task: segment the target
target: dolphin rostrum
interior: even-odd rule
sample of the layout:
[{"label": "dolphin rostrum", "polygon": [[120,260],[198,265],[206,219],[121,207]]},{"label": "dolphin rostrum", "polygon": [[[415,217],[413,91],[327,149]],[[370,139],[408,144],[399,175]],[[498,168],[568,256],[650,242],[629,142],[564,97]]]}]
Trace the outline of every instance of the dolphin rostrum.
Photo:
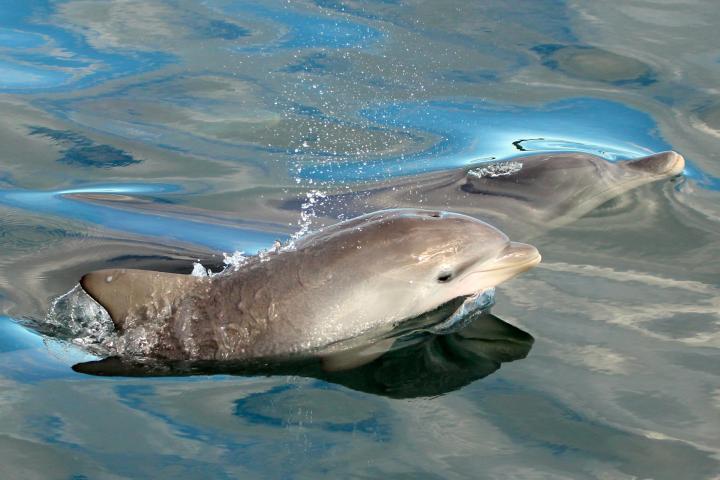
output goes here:
[{"label": "dolphin rostrum", "polygon": [[[684,158],[676,152],[668,151],[630,160],[612,162],[593,154],[573,152],[533,154],[508,160],[477,164],[461,168],[392,179],[374,184],[366,190],[355,188],[349,193],[332,193],[320,204],[313,207],[318,216],[336,218],[349,213],[355,215],[379,209],[421,206],[425,208],[461,212],[488,222],[514,238],[529,239],[547,230],[567,224],[581,217],[611,199],[642,185],[676,176],[682,173],[685,165]],[[287,208],[294,208],[295,201],[283,204]]]},{"label": "dolphin rostrum", "polygon": [[203,360],[245,361],[320,356],[328,370],[339,370],[364,364],[383,354],[394,343],[393,333],[404,323],[453,300],[472,296],[535,266],[541,257],[533,246],[510,241],[504,233],[483,222],[465,215],[417,209],[400,209],[375,212],[328,227],[298,240],[295,245],[272,255],[255,257],[235,271],[204,277],[125,269],[100,270],[81,277],[81,287],[108,312],[120,336],[115,347],[119,355],[169,360]]}]

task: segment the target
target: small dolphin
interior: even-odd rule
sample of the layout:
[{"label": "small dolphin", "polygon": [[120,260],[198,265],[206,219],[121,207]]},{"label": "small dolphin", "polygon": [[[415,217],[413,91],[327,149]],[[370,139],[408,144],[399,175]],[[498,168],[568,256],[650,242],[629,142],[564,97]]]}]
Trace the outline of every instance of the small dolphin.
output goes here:
[{"label": "small dolphin", "polygon": [[230,361],[320,356],[328,370],[341,370],[367,363],[387,351],[394,341],[393,333],[404,321],[418,317],[454,299],[472,296],[535,266],[541,259],[535,247],[510,241],[504,233],[479,220],[461,214],[413,209],[379,211],[331,226],[300,239],[293,247],[265,257],[257,257],[233,272],[207,277],[123,269],[100,270],[81,277],[81,287],[107,310],[119,334],[118,354],[170,360],[215,360]]},{"label": "small dolphin", "polygon": [[[332,195],[321,205],[313,206],[318,216],[337,217],[345,213],[359,214],[369,210],[419,206],[425,208],[458,211],[486,221],[514,238],[529,239],[545,231],[574,221],[611,199],[639,186],[681,174],[685,166],[684,158],[676,152],[669,151],[631,160],[611,162],[601,157],[586,153],[551,153],[535,154],[510,160],[486,163],[445,171],[394,179],[379,183],[366,190]],[[284,207],[293,207],[289,201]]]}]

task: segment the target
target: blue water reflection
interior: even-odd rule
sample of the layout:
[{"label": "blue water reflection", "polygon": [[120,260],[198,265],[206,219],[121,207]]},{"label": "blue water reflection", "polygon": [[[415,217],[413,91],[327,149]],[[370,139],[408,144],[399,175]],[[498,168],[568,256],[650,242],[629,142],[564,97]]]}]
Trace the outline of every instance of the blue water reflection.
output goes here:
[{"label": "blue water reflection", "polygon": [[[313,161],[300,167],[299,177],[324,182],[368,181],[402,175],[410,175],[499,159],[507,159],[532,153],[560,151],[576,151],[594,154],[612,161],[639,157],[673,148],[658,133],[657,125],[649,115],[620,103],[591,98],[580,98],[560,101],[540,107],[527,107],[499,105],[469,101],[460,102],[438,101],[419,104],[399,104],[362,111],[365,117],[381,125],[409,131],[420,131],[423,135],[434,136],[439,139],[429,149],[400,157],[346,161],[341,156],[335,161],[322,161],[322,153]],[[686,176],[699,180],[702,185],[715,190],[720,183],[701,171],[690,161],[685,172]]]},{"label": "blue water reflection", "polygon": [[274,49],[331,48],[366,47],[378,40],[381,35],[379,31],[364,24],[336,17],[331,18],[316,14],[309,14],[288,4],[258,4],[257,2],[241,1],[230,2],[210,1],[209,5],[225,14],[230,15],[250,25],[257,24],[257,19],[261,22],[272,22],[274,31],[285,32],[269,41],[264,39],[261,44],[246,43],[237,49],[245,53],[259,52],[268,52]]},{"label": "blue water reflection", "polygon": [[116,184],[107,186],[99,185],[53,191],[0,190],[0,204],[8,206],[87,222],[114,230],[190,243],[226,252],[243,251],[251,254],[268,247],[276,240],[284,240],[288,237],[282,234],[247,228],[213,224],[170,216],[166,216],[127,209],[110,207],[81,200],[79,196],[96,194],[125,195],[172,193],[177,194],[182,191],[179,186],[170,184],[149,184],[121,185]]},{"label": "blue water reflection", "polygon": [[565,100],[541,107],[504,106],[472,101],[459,102],[437,101],[418,104],[398,104],[362,112],[365,117],[379,124],[400,129],[417,130],[439,138],[430,149],[399,158],[371,159],[359,162],[318,162],[302,167],[300,177],[323,181],[346,181],[369,180],[400,175],[409,175],[498,159],[506,159],[532,152],[555,151],[581,151],[595,154],[611,160],[631,158],[669,149],[669,145],[657,135],[656,125],[649,115],[619,103],[589,98]]},{"label": "blue water reflection", "polygon": [[5,25],[0,32],[0,92],[19,92],[39,90],[64,90],[87,87],[118,77],[131,75],[155,69],[172,61],[174,57],[166,53],[133,51],[125,52],[97,49],[90,44],[85,37],[67,28],[52,23],[49,18],[54,14],[57,3],[49,0],[28,2],[24,0],[5,0],[0,8],[0,24]]},{"label": "blue water reflection", "polygon": [[44,344],[41,336],[33,333],[28,330],[23,328],[7,316],[0,316],[0,353],[4,353],[23,349],[38,348]]},{"label": "blue water reflection", "polygon": [[0,315],[0,360],[4,365],[0,379],[7,378],[24,383],[33,383],[52,379],[73,377],[78,375],[67,368],[69,363],[81,361],[89,361],[96,358],[79,348],[64,342],[59,342],[45,337],[24,326],[18,319]]}]

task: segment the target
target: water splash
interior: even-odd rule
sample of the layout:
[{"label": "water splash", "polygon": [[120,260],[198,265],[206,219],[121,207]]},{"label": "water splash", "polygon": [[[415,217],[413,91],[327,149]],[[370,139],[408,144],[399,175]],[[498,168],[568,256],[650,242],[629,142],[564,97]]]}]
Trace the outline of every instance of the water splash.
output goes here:
[{"label": "water splash", "polygon": [[489,164],[488,165],[472,169],[468,171],[467,175],[478,179],[486,177],[497,177],[511,175],[518,172],[522,169],[522,163],[514,161],[508,161],[506,162],[501,162]]},{"label": "water splash", "polygon": [[489,288],[472,296],[467,298],[457,310],[448,318],[444,321],[431,327],[429,331],[438,335],[446,335],[460,330],[466,327],[476,318],[473,314],[490,309],[495,303],[495,288]]},{"label": "water splash", "polygon": [[107,312],[84,291],[80,285],[76,285],[72,290],[54,300],[42,327],[43,333],[47,333],[56,338],[67,341],[97,355],[108,355],[113,351],[118,339],[114,323]]},{"label": "water splash", "polygon": [[[267,261],[272,255],[287,251],[295,250],[295,242],[309,233],[317,216],[315,208],[321,202],[327,198],[327,194],[319,190],[312,190],[306,193],[306,199],[301,205],[300,217],[297,222],[298,230],[284,243],[279,240],[275,240],[270,248],[262,249],[257,250],[255,257],[262,261]],[[244,251],[237,250],[230,254],[223,252],[223,259],[224,267],[221,271],[214,273],[199,262],[194,263],[191,275],[198,277],[210,277],[232,271],[236,271],[246,264],[252,257],[247,255]]]},{"label": "water splash", "polygon": [[246,255],[246,253],[242,251],[236,251],[232,254],[223,253],[223,262],[226,268],[232,268],[236,270],[246,264],[250,259],[250,257]]},{"label": "water splash", "polygon": [[190,274],[191,276],[198,277],[208,277],[214,275],[210,268],[205,267],[199,262],[193,262],[193,269]]},{"label": "water splash", "polygon": [[294,233],[291,237],[290,243],[292,243],[305,235],[309,232],[313,222],[317,215],[315,208],[320,203],[327,198],[327,194],[319,190],[312,190],[306,193],[306,200],[301,205],[300,217],[298,221],[298,231]]}]

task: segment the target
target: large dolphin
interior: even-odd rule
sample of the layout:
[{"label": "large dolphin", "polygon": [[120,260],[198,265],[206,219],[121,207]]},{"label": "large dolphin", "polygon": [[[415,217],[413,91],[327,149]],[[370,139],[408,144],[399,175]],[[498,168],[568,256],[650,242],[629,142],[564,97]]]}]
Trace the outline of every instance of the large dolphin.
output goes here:
[{"label": "large dolphin", "polygon": [[269,256],[258,256],[232,273],[204,277],[122,269],[100,270],[81,277],[82,288],[108,311],[120,336],[116,348],[119,354],[170,360],[221,360],[228,361],[320,356],[330,371],[362,365],[385,353],[394,340],[393,333],[402,327],[403,321],[416,318],[453,300],[465,298],[496,285],[536,265],[541,260],[537,250],[529,245],[512,242],[504,233],[485,223],[464,215],[416,209],[399,209],[376,212],[334,225],[299,239],[294,247]]},{"label": "large dolphin", "polygon": [[[676,176],[683,172],[685,161],[677,152],[667,151],[636,159],[613,162],[592,154],[571,152],[534,154],[509,160],[478,164],[456,169],[398,178],[380,182],[364,190],[355,188],[348,193],[332,192],[324,201],[313,207],[319,217],[339,218],[385,208],[418,207],[462,212],[490,223],[514,238],[526,240],[546,231],[574,221],[611,199],[642,185]],[[297,208],[298,200],[283,203],[284,208]]]}]

